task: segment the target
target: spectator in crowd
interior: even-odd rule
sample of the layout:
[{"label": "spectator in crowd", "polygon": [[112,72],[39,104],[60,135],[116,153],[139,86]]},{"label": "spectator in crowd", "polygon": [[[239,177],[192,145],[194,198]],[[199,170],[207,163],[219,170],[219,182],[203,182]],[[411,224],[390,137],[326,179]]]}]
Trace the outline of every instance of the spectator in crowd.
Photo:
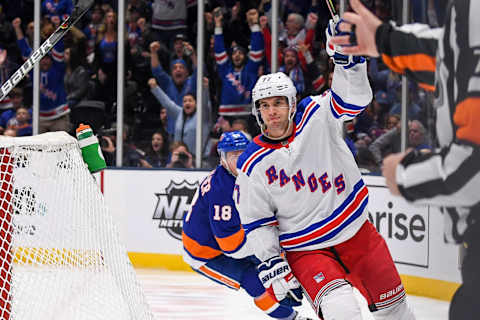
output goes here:
[{"label": "spectator in crowd", "polygon": [[427,132],[425,128],[421,122],[417,120],[413,120],[409,123],[408,142],[408,146],[423,153],[427,153],[431,151],[432,147],[429,145],[428,140]]},{"label": "spectator in crowd", "polygon": [[176,141],[171,144],[170,150],[171,148],[171,157],[169,162],[166,167],[169,168],[194,168],[193,161],[193,157],[188,148],[186,144],[180,141]]},{"label": "spectator in crowd", "polygon": [[386,130],[390,130],[394,128],[395,127],[400,124],[400,115],[396,114],[392,114],[390,115],[389,115],[386,122],[385,127]]},{"label": "spectator in crowd", "polygon": [[152,7],[150,1],[144,0],[130,0],[128,1],[127,12],[127,19],[129,20],[130,16],[129,16],[131,12],[138,12],[140,16],[145,18],[147,18],[149,23],[151,21],[152,11]]},{"label": "spectator in crowd", "polygon": [[155,0],[152,4],[153,13],[152,16],[152,27],[156,32],[156,39],[163,42],[165,44],[170,44],[177,33],[184,33],[187,27],[186,23],[187,13],[186,0]]},{"label": "spectator in crowd", "polygon": [[400,152],[401,148],[401,125],[400,121],[397,125],[385,133],[381,135],[370,144],[369,149],[373,154],[377,164],[380,165],[384,157],[389,154]]},{"label": "spectator in crowd", "polygon": [[32,136],[32,122],[31,115],[28,109],[24,107],[20,107],[16,109],[16,116],[8,121],[7,126],[8,129],[12,129],[16,131],[17,136]]},{"label": "spectator in crowd", "polygon": [[83,33],[85,34],[87,41],[87,48],[86,50],[87,60],[90,65],[94,61],[95,53],[95,49],[96,45],[100,40],[99,36],[103,34],[105,26],[103,23],[104,13],[100,6],[96,5],[92,11],[91,18],[90,22],[83,29]]},{"label": "spectator in crowd", "polygon": [[48,16],[48,17],[57,16],[61,18],[62,20],[67,16],[69,16],[72,12],[73,8],[73,4],[72,0],[43,0],[42,5],[42,14]]},{"label": "spectator in crowd", "polygon": [[373,154],[367,147],[364,146],[362,147],[357,148],[357,152],[355,157],[356,161],[361,173],[364,174],[375,173],[379,173],[380,169],[375,158]]},{"label": "spectator in crowd", "polygon": [[[153,74],[159,86],[175,104],[182,105],[184,96],[187,93],[191,93],[196,94],[196,71],[197,59],[195,51],[190,44],[184,43],[185,47],[190,51],[191,51],[190,58],[195,70],[192,75],[189,75],[186,62],[182,59],[177,59],[170,62],[170,69],[171,75],[167,74],[162,67],[159,60],[158,51],[162,45],[156,41],[150,44],[151,66]],[[173,132],[175,118],[169,115],[169,133]]]},{"label": "spectator in crowd", "polygon": [[[70,109],[67,103],[66,94],[63,81],[65,76],[64,45],[63,40],[60,40],[45,57],[40,60],[40,102],[39,133],[50,131],[70,131],[70,120],[69,115]],[[22,55],[25,59],[29,57],[32,51],[25,39],[21,26],[21,18],[16,18],[12,23],[17,36],[17,43],[20,48]],[[42,28],[42,32],[46,38],[53,32],[60,22],[57,16],[57,19],[52,19],[56,25],[49,23],[45,24]]]},{"label": "spectator in crowd", "polygon": [[[13,74],[17,70],[19,66],[15,63],[11,61],[8,54],[7,45],[0,42],[0,86],[4,84]],[[12,110],[13,108],[11,97],[7,95],[0,103],[0,116],[4,112],[8,110]]]},{"label": "spectator in crowd", "polygon": [[162,107],[160,111],[160,121],[161,125],[160,129],[167,133],[170,137],[174,137],[168,133],[168,112],[166,108]]},{"label": "spectator in crowd", "polygon": [[283,64],[280,66],[279,71],[283,72],[289,76],[292,80],[296,89],[297,89],[297,94],[302,95],[305,90],[305,82],[303,72],[299,61],[297,49],[293,47],[288,47],[284,49],[283,60]]},{"label": "spectator in crowd", "polygon": [[[122,166],[127,167],[141,167],[141,160],[146,156],[145,152],[137,147],[132,140],[131,130],[130,125],[124,124],[122,140],[123,140],[123,151]],[[100,137],[100,145],[107,164],[107,166],[116,166],[116,144],[115,146],[116,138],[115,131],[111,132],[113,133],[102,135]]]},{"label": "spectator in crowd", "polygon": [[170,57],[170,61],[181,60],[185,61],[187,63],[188,69],[189,71],[192,68],[190,56],[192,52],[188,46],[188,40],[187,38],[184,34],[180,33],[174,37],[173,44],[173,50],[169,51],[171,52]]},{"label": "spectator in crowd", "polygon": [[214,14],[215,18],[215,40],[214,44],[216,61],[218,66],[218,72],[222,82],[220,104],[218,115],[229,116],[249,115],[251,107],[251,97],[250,93],[258,77],[258,71],[263,55],[264,46],[263,39],[258,23],[259,19],[257,9],[252,9],[247,12],[247,21],[251,29],[251,50],[246,57],[247,52],[245,48],[237,45],[231,49],[231,58],[230,60],[225,48],[222,26],[223,16],[220,12],[220,8],[216,8]]},{"label": "spectator in crowd", "polygon": [[307,17],[307,24],[305,24],[305,20],[303,16],[297,13],[289,14],[285,23],[284,35],[283,36],[286,41],[288,47],[293,47],[297,45],[299,41],[303,41],[308,44],[312,43],[315,33],[314,28],[318,19],[319,18],[312,14]]},{"label": "spectator in crowd", "polygon": [[362,132],[356,134],[356,139],[354,143],[354,149],[356,150],[360,148],[365,148],[369,146],[371,144],[372,140],[370,136],[366,133]]},{"label": "spectator in crowd", "polygon": [[[11,90],[9,97],[12,107],[5,111],[1,113],[0,118],[0,133],[2,133],[7,127],[8,122],[13,118],[15,118],[16,114],[16,110],[21,107],[24,107],[23,98],[23,89],[20,87],[16,87]],[[31,112],[31,109],[28,111]]]},{"label": "spectator in crowd", "polygon": [[67,102],[70,108],[74,108],[78,103],[86,98],[90,87],[89,85],[90,75],[85,66],[84,55],[83,53],[79,52],[77,48],[73,47],[69,48],[66,48],[64,57],[66,65],[64,81],[65,90],[67,95]]},{"label": "spectator in crowd", "polygon": [[240,131],[244,133],[247,138],[247,139],[251,140],[252,138],[248,130],[248,124],[246,120],[241,118],[237,118],[239,119],[234,119],[231,126],[231,131]]},{"label": "spectator in crowd", "polygon": [[152,134],[151,144],[147,150],[144,158],[139,160],[142,167],[147,168],[157,168],[166,166],[169,154],[169,146],[168,139],[164,131],[157,131]]},{"label": "spectator in crowd", "polygon": [[[155,79],[151,78],[148,82],[152,93],[158,100],[163,107],[167,109],[168,113],[168,118],[171,118],[175,122],[174,141],[180,141],[185,143],[189,150],[192,150],[194,155],[201,157],[203,155],[195,155],[195,148],[197,113],[197,105],[196,96],[190,93],[184,94],[182,106],[178,105],[168,97],[166,93],[159,87]],[[208,79],[204,78],[202,97],[202,104],[203,108],[202,113],[202,128],[211,128],[211,107],[208,88]],[[206,147],[209,134],[209,130],[202,130],[202,150]]]},{"label": "spectator in crowd", "polygon": [[95,58],[96,70],[103,79],[101,80],[103,87],[101,91],[103,96],[102,100],[106,103],[106,112],[110,113],[113,104],[116,100],[117,78],[117,18],[115,12],[110,11],[105,14],[104,22],[105,28],[102,33],[98,36],[100,40],[96,47],[95,54]]},{"label": "spectator in crowd", "polygon": [[[373,154],[378,164],[381,164],[383,158],[392,153],[397,153],[401,151],[401,133],[400,122],[398,122],[396,127],[388,131],[375,140],[369,147],[370,150]],[[425,153],[430,151],[431,149],[427,142],[426,129],[419,120],[413,120],[409,123],[408,142],[408,147]]]},{"label": "spectator in crowd", "polygon": [[[313,41],[315,37],[315,32],[314,28],[316,27],[318,20],[318,15],[312,12],[308,15],[306,24],[307,29],[303,28],[304,22],[304,18],[296,13],[290,14],[287,22],[288,28],[286,28],[286,35],[284,34],[279,37],[280,42],[278,52],[279,65],[285,62],[283,60],[284,48],[293,48],[299,51],[299,63],[301,63],[303,70],[307,70],[307,64],[311,63],[313,59],[311,56],[307,57],[305,50],[300,50],[299,45],[304,45],[310,54],[313,47]],[[270,30],[268,27],[268,18],[264,16],[260,17],[260,25],[265,41],[265,52],[268,65],[271,65],[271,35]]]}]

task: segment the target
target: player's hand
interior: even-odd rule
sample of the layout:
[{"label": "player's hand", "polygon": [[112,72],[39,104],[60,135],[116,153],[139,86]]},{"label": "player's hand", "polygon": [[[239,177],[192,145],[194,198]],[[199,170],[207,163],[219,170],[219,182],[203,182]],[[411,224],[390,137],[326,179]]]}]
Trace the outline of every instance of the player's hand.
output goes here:
[{"label": "player's hand", "polygon": [[365,62],[365,58],[361,56],[357,56],[347,55],[343,53],[342,48],[333,44],[331,40],[334,36],[339,35],[343,35],[347,33],[343,33],[338,29],[340,24],[344,23],[344,20],[340,20],[336,24],[333,19],[330,19],[328,25],[326,29],[326,49],[327,53],[333,60],[336,65],[342,65],[347,69],[352,67],[358,63],[362,63]]},{"label": "player's hand", "polygon": [[301,305],[303,294],[300,284],[294,276],[287,262],[279,256],[275,256],[263,262],[257,267],[259,274],[259,278],[263,285],[271,295],[275,297],[280,303],[295,306]]}]

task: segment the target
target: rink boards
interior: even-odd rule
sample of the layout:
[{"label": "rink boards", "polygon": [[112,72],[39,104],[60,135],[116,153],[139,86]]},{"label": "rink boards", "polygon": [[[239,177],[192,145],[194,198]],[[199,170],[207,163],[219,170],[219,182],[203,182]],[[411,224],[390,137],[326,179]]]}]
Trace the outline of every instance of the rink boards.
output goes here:
[{"label": "rink boards", "polygon": [[[145,170],[107,169],[96,177],[103,191],[108,205],[119,227],[121,236],[134,266],[139,267],[165,268],[171,270],[190,270],[182,259],[181,228],[183,215],[189,206],[195,190],[201,180],[207,175],[209,171]],[[450,300],[461,280],[458,265],[458,247],[450,244],[445,244],[443,238],[443,215],[438,208],[430,206],[412,206],[400,198],[390,195],[382,177],[374,176],[363,176],[369,190],[369,218],[388,243],[393,258],[401,275],[408,293],[446,300]]]}]

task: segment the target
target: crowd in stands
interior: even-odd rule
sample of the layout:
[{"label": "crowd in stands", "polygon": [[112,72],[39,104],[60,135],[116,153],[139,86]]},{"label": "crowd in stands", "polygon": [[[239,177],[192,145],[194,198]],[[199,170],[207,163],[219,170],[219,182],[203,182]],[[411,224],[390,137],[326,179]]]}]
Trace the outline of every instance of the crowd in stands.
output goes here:
[{"label": "crowd in stands", "polygon": [[[128,0],[126,9],[125,66],[124,145],[123,166],[154,168],[193,168],[197,157],[202,157],[202,168],[212,168],[218,163],[216,144],[222,132],[241,129],[251,138],[260,132],[251,112],[251,90],[260,75],[269,73],[271,64],[272,16],[270,0],[235,1],[231,0],[206,0],[204,19],[205,61],[197,61],[196,43],[197,35],[197,0]],[[117,86],[117,0],[96,0],[93,8],[40,62],[40,132],[63,130],[72,133],[80,122],[90,123],[99,136],[108,165],[115,166],[115,138]],[[280,0],[278,67],[294,81],[300,98],[323,93],[331,84],[333,66],[325,50],[325,28],[331,16],[324,0]],[[345,125],[345,139],[364,172],[377,172],[385,155],[400,151],[401,78],[384,66],[380,59],[370,59],[368,63],[374,98],[370,106],[352,122]],[[2,0],[0,4],[0,85],[7,80],[32,52],[34,32],[33,13],[33,0]],[[14,136],[32,135],[33,72],[0,103],[0,134]],[[432,96],[409,81],[408,88],[408,146],[426,153],[434,146]],[[46,40],[73,9],[73,0],[42,0],[41,39]],[[411,18],[418,22],[441,25],[443,18],[440,9],[446,0],[416,0],[412,1]],[[399,1],[364,0],[375,14],[385,20],[401,21]],[[197,109],[202,106],[202,154],[196,154]],[[203,64],[202,102],[196,100],[198,62]]]}]

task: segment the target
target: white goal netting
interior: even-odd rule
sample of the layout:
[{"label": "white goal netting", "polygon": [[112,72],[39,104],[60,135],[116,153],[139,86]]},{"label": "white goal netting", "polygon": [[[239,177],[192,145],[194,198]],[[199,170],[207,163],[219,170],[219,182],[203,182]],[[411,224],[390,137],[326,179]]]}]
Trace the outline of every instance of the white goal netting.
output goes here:
[{"label": "white goal netting", "polygon": [[84,163],[76,139],[62,132],[55,132],[32,137],[16,138],[0,137],[0,319],[76,319],[153,319],[143,293],[124,247],[120,242],[119,234],[105,203],[102,193]]}]

